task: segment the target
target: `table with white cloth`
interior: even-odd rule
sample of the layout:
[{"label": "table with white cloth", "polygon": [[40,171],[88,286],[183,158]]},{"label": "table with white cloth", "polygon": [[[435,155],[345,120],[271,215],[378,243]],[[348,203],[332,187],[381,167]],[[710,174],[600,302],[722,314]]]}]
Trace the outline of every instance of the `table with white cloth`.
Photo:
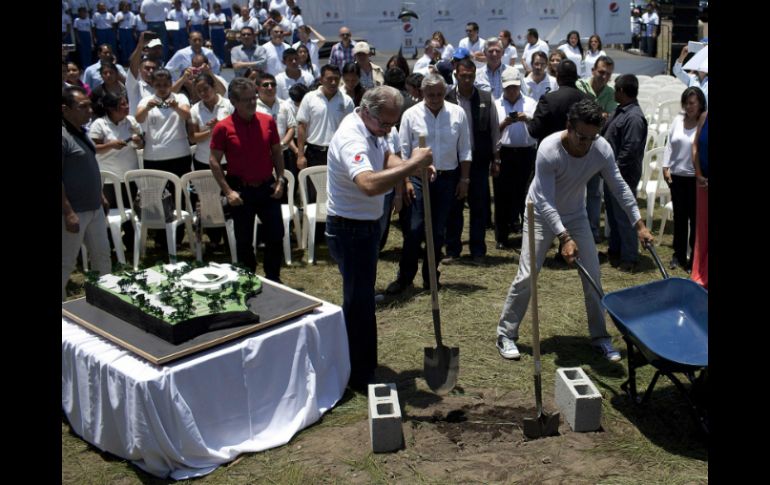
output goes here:
[{"label": "table with white cloth", "polygon": [[348,346],[343,314],[340,307],[326,302],[314,311],[282,324],[162,366],[155,365],[78,325],[67,318],[62,317],[62,407],[74,432],[98,448],[128,460],[154,476],[182,479],[205,475],[244,452],[256,452],[285,444],[299,431],[314,423],[343,396],[350,373]]}]

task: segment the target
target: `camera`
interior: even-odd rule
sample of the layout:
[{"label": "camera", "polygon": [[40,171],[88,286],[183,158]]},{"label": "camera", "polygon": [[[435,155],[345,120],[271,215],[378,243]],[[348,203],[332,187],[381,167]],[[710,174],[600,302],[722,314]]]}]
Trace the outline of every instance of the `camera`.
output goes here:
[{"label": "camera", "polygon": [[516,120],[517,116],[518,118],[518,113],[517,111],[513,111],[508,114],[508,117],[512,119],[512,120]]}]

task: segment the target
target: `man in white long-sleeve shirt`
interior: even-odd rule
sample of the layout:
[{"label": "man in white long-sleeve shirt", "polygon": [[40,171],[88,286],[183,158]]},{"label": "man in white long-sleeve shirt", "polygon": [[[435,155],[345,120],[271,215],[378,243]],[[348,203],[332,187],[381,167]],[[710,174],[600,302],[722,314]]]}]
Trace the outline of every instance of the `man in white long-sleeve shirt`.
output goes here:
[{"label": "man in white long-sleeve shirt", "polygon": [[[536,240],[535,244],[537,272],[539,271],[555,236],[562,242],[562,255],[571,266],[578,254],[591,277],[601,287],[598,256],[585,209],[585,183],[599,172],[637,231],[640,240],[650,242],[654,239],[641,218],[634,196],[621,176],[611,146],[599,134],[603,120],[601,107],[592,100],[584,99],[574,104],[568,115],[567,130],[551,134],[542,141],[537,153],[535,174],[527,197],[534,202]],[[509,289],[497,327],[497,346],[502,358],[518,359],[520,355],[515,343],[519,336],[519,327],[526,312],[530,296],[530,274],[527,217],[525,213],[522,250],[517,274]],[[599,296],[581,274],[589,331],[593,346],[612,362],[620,361],[621,355],[613,348],[607,329]]]}]

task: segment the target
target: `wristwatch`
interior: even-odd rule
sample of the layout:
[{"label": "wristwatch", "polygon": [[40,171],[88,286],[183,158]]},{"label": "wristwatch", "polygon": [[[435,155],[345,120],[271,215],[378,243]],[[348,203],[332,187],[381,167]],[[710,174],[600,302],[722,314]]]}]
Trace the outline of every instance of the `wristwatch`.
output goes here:
[{"label": "wristwatch", "polygon": [[460,179],[460,182],[468,184],[470,183],[470,178],[464,178]]}]

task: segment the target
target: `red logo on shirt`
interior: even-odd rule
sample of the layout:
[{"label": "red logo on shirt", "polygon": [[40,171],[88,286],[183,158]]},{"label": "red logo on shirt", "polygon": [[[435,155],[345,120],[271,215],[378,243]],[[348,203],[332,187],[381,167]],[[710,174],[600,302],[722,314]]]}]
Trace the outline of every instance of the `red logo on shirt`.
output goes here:
[{"label": "red logo on shirt", "polygon": [[363,161],[363,157],[362,154],[357,154],[354,158],[354,162],[356,163],[360,163]]}]

